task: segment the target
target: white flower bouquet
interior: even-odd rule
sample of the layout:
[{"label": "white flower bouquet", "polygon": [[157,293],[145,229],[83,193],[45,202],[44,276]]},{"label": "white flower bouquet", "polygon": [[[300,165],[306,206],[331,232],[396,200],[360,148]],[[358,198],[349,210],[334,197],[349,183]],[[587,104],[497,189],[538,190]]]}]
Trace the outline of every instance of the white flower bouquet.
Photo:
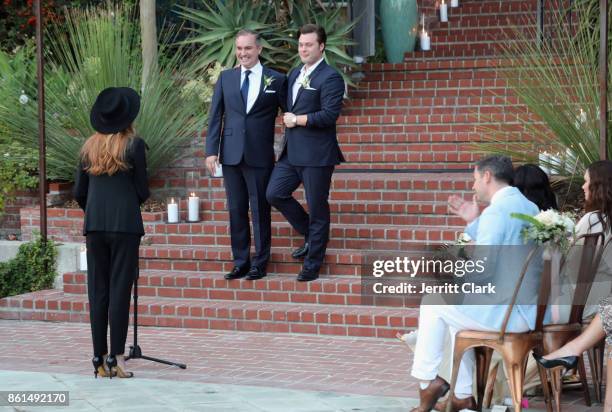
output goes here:
[{"label": "white flower bouquet", "polygon": [[569,246],[569,242],[574,233],[575,224],[572,215],[565,213],[561,213],[553,209],[549,209],[534,216],[518,213],[512,213],[511,216],[530,223],[531,224],[523,229],[522,235],[525,240],[531,240],[540,245],[547,243],[557,246],[562,250],[566,250]]}]

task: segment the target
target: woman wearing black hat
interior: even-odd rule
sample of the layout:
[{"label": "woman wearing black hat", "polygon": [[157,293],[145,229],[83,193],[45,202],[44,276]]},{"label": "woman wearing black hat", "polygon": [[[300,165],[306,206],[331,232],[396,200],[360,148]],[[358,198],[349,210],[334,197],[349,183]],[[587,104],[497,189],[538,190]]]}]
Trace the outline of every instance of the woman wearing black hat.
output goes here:
[{"label": "woman wearing black hat", "polygon": [[[126,372],[124,354],[128,327],[131,289],[138,272],[138,251],[141,237],[144,233],[140,206],[149,196],[146,166],[145,141],[135,136],[132,124],[140,109],[140,96],[131,88],[107,88],[100,93],[91,110],[90,121],[97,133],[88,138],[80,151],[80,163],[77,169],[74,196],[80,206],[85,212],[83,233],[86,237],[88,270],[88,293],[94,354],[92,361],[95,375],[107,376],[132,377],[132,372]],[[107,343],[107,330],[110,322],[110,353],[105,362],[104,357],[109,353]]]}]

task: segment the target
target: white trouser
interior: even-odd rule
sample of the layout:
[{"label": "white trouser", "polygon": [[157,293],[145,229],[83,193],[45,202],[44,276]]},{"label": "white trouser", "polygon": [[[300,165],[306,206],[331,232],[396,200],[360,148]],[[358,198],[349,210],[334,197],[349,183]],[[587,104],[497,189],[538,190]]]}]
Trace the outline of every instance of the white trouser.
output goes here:
[{"label": "white trouser", "polygon": [[[451,305],[421,305],[419,319],[419,327],[411,376],[423,381],[434,380],[438,373],[439,367],[443,357],[445,336],[447,329],[450,335],[451,348],[454,348],[455,337],[456,333],[462,330],[493,331],[498,330],[472,319],[458,310],[459,306]],[[455,392],[459,397],[465,397],[472,394],[472,385],[475,357],[473,350],[467,350],[464,355],[460,364]],[[525,322],[512,332],[529,331],[529,325]]]}]

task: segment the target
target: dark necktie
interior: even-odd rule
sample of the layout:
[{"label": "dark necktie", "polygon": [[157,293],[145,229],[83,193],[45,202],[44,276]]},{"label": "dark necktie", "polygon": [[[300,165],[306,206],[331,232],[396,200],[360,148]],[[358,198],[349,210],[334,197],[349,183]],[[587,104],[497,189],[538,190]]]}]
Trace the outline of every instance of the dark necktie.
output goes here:
[{"label": "dark necktie", "polygon": [[246,109],[248,99],[249,85],[249,76],[251,72],[250,70],[246,70],[245,73],[245,77],[240,90],[245,107]]}]

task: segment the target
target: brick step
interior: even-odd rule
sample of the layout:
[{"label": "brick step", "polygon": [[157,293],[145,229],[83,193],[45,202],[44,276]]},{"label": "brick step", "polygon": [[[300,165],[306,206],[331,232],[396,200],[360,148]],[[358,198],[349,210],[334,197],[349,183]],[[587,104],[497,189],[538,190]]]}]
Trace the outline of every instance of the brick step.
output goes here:
[{"label": "brick step", "polygon": [[[505,96],[509,94],[509,89],[504,86],[476,87],[459,87],[460,81],[450,81],[452,84],[447,87],[440,86],[439,88],[431,87],[422,88],[388,89],[379,90],[377,89],[363,89],[355,90],[351,95],[353,99],[396,99],[419,98],[436,98],[459,97],[469,98],[470,97],[494,97]],[[345,123],[350,119],[339,117],[339,124]],[[429,52],[414,52],[417,53],[431,53]]]},{"label": "brick step", "polygon": [[[256,281],[241,279],[228,281],[219,273],[195,272],[141,271],[138,282],[139,288],[139,296],[194,299],[227,300],[238,302],[265,302],[332,305],[368,305],[396,307],[418,307],[420,297],[389,297],[379,296],[375,301],[372,297],[362,298],[362,280],[358,277],[323,277],[315,282],[296,282],[295,275],[271,274],[264,278]],[[80,295],[87,295],[87,274],[78,272],[63,274],[63,290],[65,294]]]},{"label": "brick step", "polygon": [[400,63],[366,63],[361,66],[362,70],[366,73],[366,78],[372,78],[377,76],[381,76],[378,80],[382,81],[393,80],[403,80],[412,73],[417,72],[447,71],[460,70],[464,71],[469,70],[488,70],[502,68],[508,68],[515,65],[517,61],[497,57],[497,58],[460,59],[449,61],[437,61],[433,60],[421,61],[412,61]]},{"label": "brick step", "polygon": [[[449,108],[450,107],[425,107],[421,109],[415,108],[419,106],[393,107],[348,107],[343,109],[342,116],[360,117],[379,116],[405,116],[407,112],[412,114],[408,118],[421,119],[429,124],[440,124],[445,125],[457,122],[462,123],[469,123],[490,122],[501,117],[517,122],[530,116],[526,107],[522,106],[510,107],[506,110],[501,106],[469,106]],[[415,121],[408,124],[415,125],[424,123]],[[395,126],[395,123],[382,123],[385,125]],[[341,135],[337,137],[341,139]],[[422,136],[426,138],[429,136]]]},{"label": "brick step", "polygon": [[[231,249],[227,246],[205,246],[165,245],[140,245],[140,266],[141,270],[185,272],[209,272],[221,274],[230,272],[233,267]],[[377,243],[378,248],[340,249],[328,248],[320,273],[322,277],[329,276],[357,277],[361,275],[362,269],[363,256],[394,256],[398,251],[404,254],[413,251],[416,256],[422,256],[424,246],[436,246],[451,243],[456,239],[456,233],[452,233],[452,238],[441,240],[442,232],[432,229],[428,235],[432,238],[403,243],[401,245],[393,239],[385,240],[380,239]],[[292,247],[273,247],[271,257],[267,268],[268,274],[297,276],[302,267],[302,261],[291,258],[291,253],[294,248],[303,244],[303,240],[299,239]],[[464,228],[457,228],[457,234]]]},{"label": "brick step", "polygon": [[[434,106],[424,107],[414,106],[396,107],[398,106],[380,107],[362,105],[348,106],[343,109],[342,115],[351,118],[373,118],[367,124],[378,124],[390,125],[405,124],[422,124],[424,120],[429,124],[440,124],[445,125],[459,122],[459,123],[491,121],[491,116],[503,116],[507,118],[512,118],[517,121],[530,115],[526,106],[520,105],[514,106],[510,105],[505,107],[501,105],[461,106],[456,107]],[[381,119],[396,119],[398,120],[383,123]],[[382,99],[366,99],[369,101]]]},{"label": "brick step", "polygon": [[468,148],[460,151],[423,151],[413,152],[407,147],[406,149],[392,152],[386,149],[382,152],[359,152],[355,153],[351,152],[344,152],[346,161],[354,165],[383,163],[397,166],[423,163],[428,164],[432,162],[441,164],[448,163],[460,163],[464,164],[466,169],[469,169],[470,165],[483,155],[476,153]]},{"label": "brick step", "polygon": [[502,55],[502,51],[498,46],[487,41],[479,43],[469,43],[461,44],[457,43],[449,44],[450,43],[433,45],[430,51],[416,51],[405,54],[404,61],[445,60],[476,58],[481,58],[485,57],[492,58]]},{"label": "brick step", "polygon": [[[427,116],[423,116],[423,122],[420,124],[384,124],[368,123],[348,125],[342,125],[337,128],[342,131],[340,132],[348,135],[363,134],[371,135],[376,134],[382,135],[387,134],[395,135],[399,133],[404,133],[423,134],[422,138],[427,138],[427,135],[431,134],[430,139],[440,141],[446,141],[441,136],[445,135],[447,139],[456,141],[458,135],[474,135],[475,139],[471,142],[483,141],[483,132],[479,128],[485,126],[493,127],[506,132],[519,132],[518,137],[511,140],[519,141],[526,132],[523,124],[512,120],[511,114],[507,118],[492,114],[490,120],[497,119],[497,122],[488,121],[470,122],[470,118],[465,118],[466,121],[461,123],[450,123],[424,124]],[[504,119],[508,120],[510,124],[500,124]]]},{"label": "brick step", "polygon": [[[503,88],[508,87],[506,79],[495,76],[490,72],[484,72],[479,76],[469,76],[463,72],[439,72],[439,76],[432,75],[425,78],[417,78],[417,76],[408,79],[387,81],[371,80],[360,83],[358,88],[351,91],[351,98],[354,99],[354,93],[358,91],[373,90],[409,90],[413,89],[428,90],[435,90],[440,88],[447,89],[449,88],[474,89],[486,87],[492,87]],[[352,100],[346,103],[344,107],[352,105]]]},{"label": "brick step", "polygon": [[353,171],[357,169],[360,170],[373,170],[377,171],[384,170],[397,170],[414,172],[418,171],[427,172],[434,171],[438,172],[440,171],[449,172],[453,171],[464,172],[471,170],[473,168],[473,164],[468,162],[452,163],[440,162],[396,163],[376,162],[374,163],[344,163],[338,166],[337,170],[341,171],[344,170]]},{"label": "brick step", "polygon": [[[431,46],[441,44],[461,44],[473,42],[478,43],[490,41],[498,41],[506,43],[517,42],[517,31],[522,36],[527,36],[525,30],[535,30],[534,21],[521,18],[522,21],[517,24],[512,24],[508,22],[502,21],[491,22],[492,27],[471,27],[463,26],[461,22],[452,21],[445,27],[435,28],[428,32],[431,38]],[[535,39],[535,31],[533,36]]]},{"label": "brick step", "polygon": [[[208,272],[222,274],[230,272],[233,267],[231,250],[229,246],[211,246],[203,247],[199,246],[169,245],[140,246],[140,270],[158,271],[191,272]],[[330,276],[341,277],[357,277],[361,275],[362,269],[361,265],[363,256],[367,251],[362,250],[336,249],[327,248],[325,260],[320,272],[322,277]],[[294,248],[303,244],[303,239],[293,247],[273,247],[267,270],[270,275],[283,275],[295,277],[302,267],[302,261],[291,258],[291,253]],[[422,248],[422,244],[412,243],[411,248]],[[254,246],[251,250],[254,254]]]},{"label": "brick step", "polygon": [[[415,327],[417,323],[418,309],[404,308],[392,308],[369,306],[350,306],[311,304],[240,302],[217,300],[164,298],[143,296],[138,299],[138,315],[139,325],[150,326],[267,332],[392,338],[400,330]],[[8,298],[0,299],[0,319],[10,319],[73,322],[88,322],[89,317],[87,297],[80,295],[68,295],[58,290],[46,290]]]},{"label": "brick step", "polygon": [[[474,126],[473,131],[452,132],[454,133],[442,132],[427,132],[427,125],[415,126],[390,126],[381,133],[360,132],[344,133],[339,136],[340,146],[344,151],[344,146],[350,144],[356,144],[363,145],[365,151],[382,151],[389,145],[397,145],[416,144],[421,143],[426,145],[446,142],[452,144],[469,142],[473,143],[483,140],[482,132],[477,130]],[[508,141],[531,141],[533,136],[522,130],[518,130],[518,125],[503,125],[504,129],[508,134]]]},{"label": "brick step", "polygon": [[[389,111],[397,110],[402,112],[391,113],[395,115],[409,115],[407,109],[419,108],[425,110],[429,110],[436,111],[445,109],[447,113],[455,113],[465,111],[469,111],[474,108],[485,107],[497,108],[498,107],[509,107],[510,110],[519,110],[527,106],[519,102],[516,96],[508,95],[506,96],[474,96],[462,97],[458,96],[438,97],[385,98],[378,99],[376,98],[353,98],[345,103],[343,111],[357,108],[364,109],[370,108],[379,109],[386,109]],[[395,81],[391,81],[380,84],[386,84],[395,83]],[[453,108],[449,111],[449,107]]]},{"label": "brick step", "polygon": [[[445,239],[454,240],[460,227],[434,226],[417,225],[398,226],[363,224],[331,224],[329,245],[330,248],[349,249],[400,250],[403,244],[418,240],[427,240],[429,231],[435,231]],[[147,237],[154,245],[191,245],[214,246],[230,246],[229,227],[227,221],[223,222],[208,222],[185,224],[189,226],[187,233],[147,233]],[[272,226],[272,247],[299,247],[303,242],[303,238],[287,222],[275,222]],[[159,224],[158,228],[165,228],[173,225]],[[394,248],[389,249],[392,244]]]},{"label": "brick step", "polygon": [[[535,13],[537,9],[537,2],[534,0],[490,0],[486,1],[476,0],[461,0],[458,8],[448,8],[453,14],[468,15],[485,15],[489,14],[496,15],[505,14],[524,13],[531,12]],[[457,13],[453,12],[458,9]]]},{"label": "brick step", "polygon": [[523,11],[512,13],[471,13],[461,9],[454,8],[450,8],[448,14],[449,22],[440,22],[437,15],[435,19],[429,16],[429,22],[426,21],[426,28],[433,33],[445,32],[452,33],[458,33],[464,30],[474,33],[480,31],[484,33],[493,32],[497,29],[518,28],[523,28],[535,25],[536,17],[536,13],[529,11]]},{"label": "brick step", "polygon": [[[350,202],[344,203],[335,203],[331,205],[331,224],[383,224],[399,226],[428,224],[433,225],[450,225],[455,226],[463,224],[459,218],[448,215],[446,203],[433,203],[422,205],[417,203],[407,204],[398,204],[393,202],[379,203],[357,204]],[[214,211],[215,203],[206,201],[201,204],[203,211],[200,218],[204,221],[229,221],[229,213],[225,211]],[[279,212],[272,210],[272,222],[282,222],[286,220]],[[186,230],[181,227],[170,229],[171,230]]]}]

